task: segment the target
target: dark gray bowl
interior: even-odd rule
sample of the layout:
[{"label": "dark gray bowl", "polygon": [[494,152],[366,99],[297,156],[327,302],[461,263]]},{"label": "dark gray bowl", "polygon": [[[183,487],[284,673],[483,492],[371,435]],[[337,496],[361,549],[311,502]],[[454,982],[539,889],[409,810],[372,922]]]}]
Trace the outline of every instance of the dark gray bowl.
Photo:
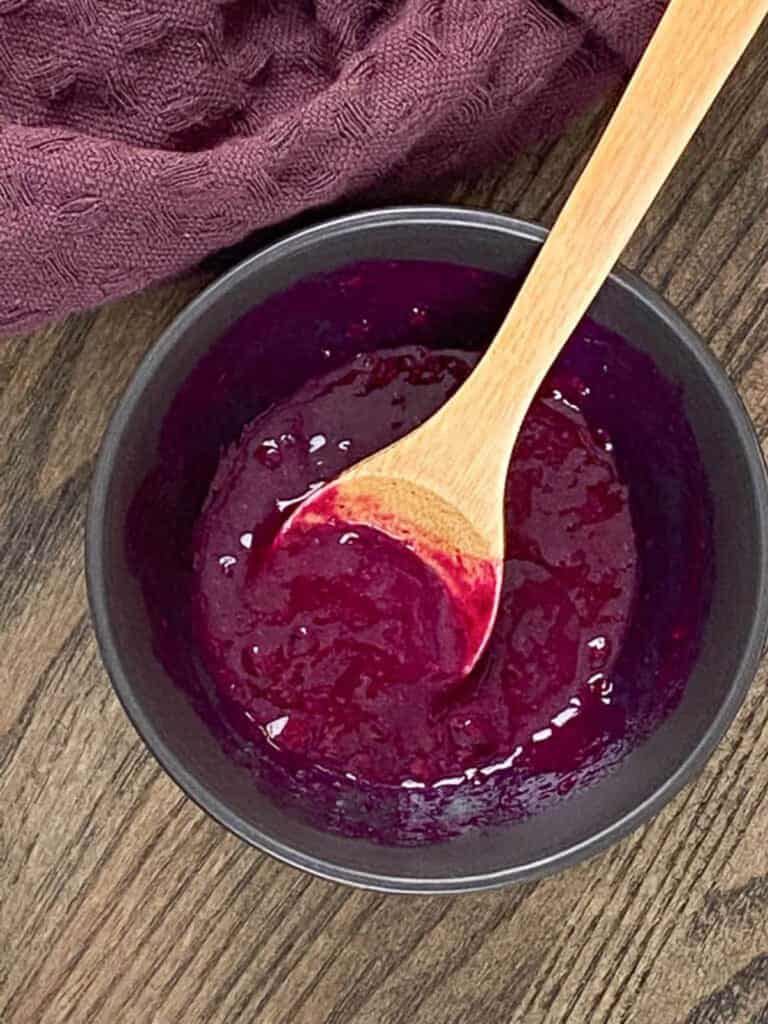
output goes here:
[{"label": "dark gray bowl", "polygon": [[627,757],[615,773],[547,811],[520,823],[416,849],[389,847],[316,830],[275,805],[255,788],[253,779],[223,755],[214,739],[153,656],[147,616],[137,582],[127,569],[124,545],[126,509],[139,484],[152,465],[160,423],[180,384],[202,354],[248,309],[301,278],[360,259],[381,258],[445,260],[512,274],[523,270],[546,234],[540,227],[492,214],[446,208],[412,208],[363,213],[302,231],[243,262],[193,301],[146,356],[120,403],[105,436],[94,477],[87,526],[87,574],[94,624],[105,663],[120,700],[145,743],[184,791],[219,822],[255,846],[291,864],[330,879],[388,891],[439,892],[479,889],[535,878],[590,857],[647,820],[696,775],[731,722],[754,675],[768,633],[768,487],[759,445],[741,402],[720,367],[697,336],[663,300],[632,274],[615,272],[592,308],[593,317],[651,354],[662,373],[683,383],[686,409],[710,477],[715,509],[716,580],[712,608],[699,658],[680,705],[648,741]]}]

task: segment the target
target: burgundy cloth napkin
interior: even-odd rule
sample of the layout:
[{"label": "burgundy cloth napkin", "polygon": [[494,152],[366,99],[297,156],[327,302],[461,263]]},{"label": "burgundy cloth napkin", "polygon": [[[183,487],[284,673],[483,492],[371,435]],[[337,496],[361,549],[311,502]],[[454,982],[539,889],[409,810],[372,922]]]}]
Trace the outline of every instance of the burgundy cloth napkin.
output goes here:
[{"label": "burgundy cloth napkin", "polygon": [[639,56],[665,6],[664,0],[0,0],[0,332],[14,332],[130,292],[176,273],[258,228],[306,210],[386,184],[387,193],[497,161],[536,136],[549,134],[626,73]]}]

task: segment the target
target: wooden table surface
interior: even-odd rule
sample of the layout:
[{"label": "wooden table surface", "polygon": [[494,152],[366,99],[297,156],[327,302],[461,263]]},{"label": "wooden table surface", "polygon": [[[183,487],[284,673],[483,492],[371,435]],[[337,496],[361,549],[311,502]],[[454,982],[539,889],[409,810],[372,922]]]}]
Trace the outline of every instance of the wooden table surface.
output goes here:
[{"label": "wooden table surface", "polygon": [[[459,1024],[619,1022],[711,1024],[768,1022],[768,715],[765,666],[732,729],[703,773],[656,820],[592,862],[545,881],[499,892],[448,898],[395,897],[352,891],[303,875],[249,849],[217,826],[185,797],[147,754],[110,690],[89,623],[82,567],[83,512],[95,453],[111,408],[144,352],[177,312],[209,279],[201,273],[0,345],[0,1021],[4,1024],[128,1024],[251,1024]],[[743,395],[764,439],[768,435],[768,32],[762,32],[626,254],[626,262],[665,294],[709,340]],[[567,137],[453,191],[453,200],[551,223],[605,115],[598,113],[576,125]]]}]

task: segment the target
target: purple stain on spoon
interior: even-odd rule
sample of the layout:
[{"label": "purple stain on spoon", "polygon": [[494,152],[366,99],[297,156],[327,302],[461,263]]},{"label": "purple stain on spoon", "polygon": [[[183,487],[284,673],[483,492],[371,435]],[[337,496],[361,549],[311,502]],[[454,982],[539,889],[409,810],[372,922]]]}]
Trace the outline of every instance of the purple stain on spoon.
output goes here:
[{"label": "purple stain on spoon", "polygon": [[254,782],[319,826],[386,842],[415,843],[444,838],[469,827],[519,819],[602,776],[656,727],[678,702],[696,656],[711,590],[712,530],[709,490],[677,387],[662,378],[649,359],[614,335],[585,320],[558,361],[530,412],[512,459],[507,494],[507,559],[501,612],[486,656],[466,680],[450,673],[456,626],[417,566],[344,523],[320,532],[306,549],[275,559],[270,544],[300,496],[424,420],[466,377],[510,304],[515,286],[499,275],[440,263],[370,262],[301,282],[252,311],[209,351],[184,383],[163,424],[156,466],[132,503],[127,544],[152,620],[155,652],[230,755],[254,774]]}]

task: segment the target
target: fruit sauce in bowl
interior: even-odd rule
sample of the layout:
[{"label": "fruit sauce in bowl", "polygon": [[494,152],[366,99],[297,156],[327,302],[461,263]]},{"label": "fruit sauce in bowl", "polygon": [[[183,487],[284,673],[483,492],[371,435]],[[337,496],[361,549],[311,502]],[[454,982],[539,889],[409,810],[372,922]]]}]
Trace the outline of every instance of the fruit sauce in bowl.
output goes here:
[{"label": "fruit sauce in bowl", "polygon": [[499,615],[484,656],[467,676],[461,675],[462,628],[436,576],[408,549],[365,527],[332,521],[284,544],[274,540],[295,505],[347,467],[407,433],[434,412],[468,376],[512,299],[513,287],[507,277],[442,263],[370,261],[302,281],[249,312],[207,352],[183,384],[163,422],[157,460],[130,507],[127,546],[151,618],[154,652],[232,758],[252,772],[253,783],[320,828],[397,845],[445,839],[474,827],[520,820],[603,777],[650,734],[677,704],[697,655],[712,584],[712,516],[708,485],[678,390],[631,344],[589,321],[583,322],[546,379],[525,420],[511,461],[505,497],[506,557]]}]

